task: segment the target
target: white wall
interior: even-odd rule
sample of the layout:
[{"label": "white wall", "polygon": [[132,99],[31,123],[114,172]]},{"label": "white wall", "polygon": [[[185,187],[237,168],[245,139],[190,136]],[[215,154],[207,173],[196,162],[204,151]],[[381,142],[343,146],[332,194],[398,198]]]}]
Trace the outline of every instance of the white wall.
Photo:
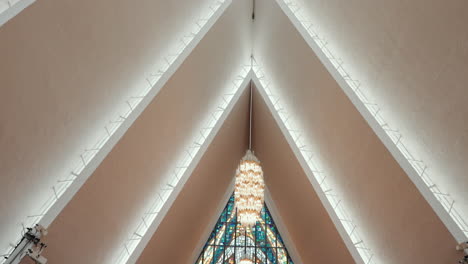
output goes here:
[{"label": "white wall", "polygon": [[[225,86],[232,87],[231,81],[238,74],[239,66],[249,61],[250,51],[250,20],[238,20],[244,13],[245,1],[238,1],[230,6],[159,93],[140,116],[80,190],[51,225],[47,239],[48,246],[46,256],[51,263],[113,263],[112,259],[123,250],[123,243],[134,230],[135,224],[141,222],[141,217],[155,199],[160,186],[166,183],[166,176],[172,173],[180,158],[193,138],[195,133],[199,133],[203,121],[207,119],[225,91]],[[75,236],[65,236],[71,229]]]},{"label": "white wall", "polygon": [[138,264],[151,263],[195,263],[226,203],[226,192],[230,198],[232,191],[227,193],[234,177],[236,168],[240,159],[248,147],[249,105],[249,90],[247,86],[205,153],[182,190],[142,253],[137,262]]},{"label": "white wall", "polygon": [[93,145],[109,120],[115,118],[115,111],[120,108],[129,95],[133,95],[135,87],[142,84],[150,66],[162,59],[168,49],[195,20],[211,1],[207,0],[193,1],[123,1],[119,0],[89,1],[52,1],[37,1],[0,28],[0,83],[2,92],[0,106],[0,173],[1,177],[0,194],[0,249],[2,253],[12,238],[19,238],[20,224],[27,216],[35,213],[45,198],[52,193],[51,186],[54,181],[70,173],[83,150]]},{"label": "white wall", "polygon": [[[306,173],[299,162],[264,100],[258,91],[254,89],[253,100],[253,119],[252,144],[256,155],[261,161],[265,179],[265,183],[271,196],[271,200],[277,210],[279,219],[274,219],[277,225],[280,220],[289,235],[290,241],[285,241],[288,250],[295,263],[354,263],[353,258],[340,235],[308,178]],[[286,239],[285,234],[282,233],[283,239]]]},{"label": "white wall", "polygon": [[312,0],[303,2],[304,9],[323,37],[328,41],[330,48],[342,59],[354,78],[361,81],[363,88],[383,110],[383,114],[393,127],[401,131],[405,142],[416,157],[423,160],[429,167],[429,174],[443,191],[449,193],[455,200],[458,211],[468,220],[468,181],[466,160],[468,144],[466,117],[468,113],[468,93],[465,85],[468,80],[467,50],[468,36],[466,29],[468,13],[468,3],[462,0],[446,1],[424,0],[408,1],[383,1],[361,0],[343,2],[334,0],[330,1]]},{"label": "white wall", "polygon": [[320,163],[332,185],[333,190],[343,198],[342,202],[359,228],[367,246],[373,250],[375,263],[444,263],[455,262],[460,255],[454,250],[455,240],[416,188],[335,81],[327,71],[274,1],[260,0],[257,3],[257,12],[254,31],[254,54],[264,67],[265,72],[282,103],[303,131],[302,136],[315,156],[316,161]]}]

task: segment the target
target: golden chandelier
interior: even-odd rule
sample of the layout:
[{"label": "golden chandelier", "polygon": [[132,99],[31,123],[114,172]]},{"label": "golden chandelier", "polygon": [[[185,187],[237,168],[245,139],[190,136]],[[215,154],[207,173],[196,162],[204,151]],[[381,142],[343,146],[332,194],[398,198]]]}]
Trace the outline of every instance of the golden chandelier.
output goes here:
[{"label": "golden chandelier", "polygon": [[250,227],[254,226],[260,215],[260,213],[263,207],[264,199],[264,191],[265,187],[263,177],[263,172],[259,161],[252,152],[251,150],[247,150],[246,154],[242,159],[236,172],[235,183],[235,189],[234,193],[235,197],[235,205],[237,209],[238,220],[243,227]]}]

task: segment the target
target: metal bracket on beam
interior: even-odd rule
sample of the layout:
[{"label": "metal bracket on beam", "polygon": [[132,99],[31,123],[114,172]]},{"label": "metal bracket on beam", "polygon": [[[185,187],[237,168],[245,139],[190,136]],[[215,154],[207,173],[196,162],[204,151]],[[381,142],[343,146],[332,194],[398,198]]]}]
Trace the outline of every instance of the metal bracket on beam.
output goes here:
[{"label": "metal bracket on beam", "polygon": [[27,232],[23,236],[19,243],[15,247],[12,253],[7,257],[5,257],[6,261],[5,264],[18,264],[22,262],[26,258],[33,260],[37,264],[47,264],[47,259],[42,256],[42,252],[47,246],[45,243],[41,242],[41,238],[47,235],[47,230],[42,226],[37,224],[32,228],[27,228]]}]

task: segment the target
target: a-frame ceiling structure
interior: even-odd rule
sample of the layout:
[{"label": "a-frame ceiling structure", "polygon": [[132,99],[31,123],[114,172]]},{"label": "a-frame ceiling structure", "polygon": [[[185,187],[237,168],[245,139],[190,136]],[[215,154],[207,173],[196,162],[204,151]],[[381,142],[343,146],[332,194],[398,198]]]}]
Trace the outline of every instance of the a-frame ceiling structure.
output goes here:
[{"label": "a-frame ceiling structure", "polygon": [[378,3],[368,0],[353,4],[336,1],[246,0],[200,1],[43,1],[39,0],[0,27],[0,81],[2,88],[0,153],[0,255],[10,250],[9,243],[16,242],[23,227],[39,222],[49,228],[46,255],[50,263],[194,263],[231,191],[235,167],[248,146],[249,96],[253,96],[253,148],[263,164],[268,192],[267,201],[295,263],[455,263],[463,254],[454,250],[455,243],[465,240],[468,233],[468,205],[466,171],[466,93],[464,86],[467,74],[465,45],[468,38],[462,34],[468,7],[467,3],[441,3],[423,1]]}]

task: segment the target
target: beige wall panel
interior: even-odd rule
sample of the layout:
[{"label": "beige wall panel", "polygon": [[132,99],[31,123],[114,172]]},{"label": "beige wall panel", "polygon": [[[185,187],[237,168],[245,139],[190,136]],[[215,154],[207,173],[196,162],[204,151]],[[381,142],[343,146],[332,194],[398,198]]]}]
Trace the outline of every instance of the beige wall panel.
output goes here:
[{"label": "beige wall panel", "polygon": [[206,7],[210,0],[185,1],[141,0],[134,1],[118,0],[79,0],[41,0],[36,2],[0,28],[0,86],[2,94],[0,98],[0,191],[1,195],[0,204],[0,251],[10,242],[4,239],[12,236],[11,229],[28,215],[38,211],[36,197],[53,194],[50,187],[54,181],[69,174],[83,150],[94,145],[104,131],[104,127],[110,119],[116,118],[115,108],[120,107],[129,96],[136,92],[131,89],[143,81],[149,67],[161,59],[171,43],[179,39],[181,33],[193,24],[197,15]]},{"label": "beige wall panel", "polygon": [[278,6],[270,1],[260,0],[258,4],[257,19],[255,23],[255,54],[266,65],[265,70],[268,76],[273,79],[273,83],[283,101],[304,130],[304,136],[313,147],[317,158],[340,194],[344,198],[343,202],[359,225],[360,229],[367,244],[372,247],[378,261],[382,263],[454,263],[461,255],[454,250],[455,241],[410,180],[368,125],[299,34],[281,11]]},{"label": "beige wall panel", "polygon": [[223,205],[225,193],[235,174],[235,171],[240,159],[245,153],[248,147],[249,103],[249,89],[246,89],[243,94],[202,158],[154,235],[140,257],[137,263],[141,264],[150,263],[170,263],[179,264],[191,263],[193,256],[199,254],[197,246],[201,240],[206,237],[206,230],[211,229],[211,221],[218,218],[220,213],[217,209]]},{"label": "beige wall panel", "polygon": [[116,250],[123,246],[123,241],[132,230],[129,230],[139,219],[148,204],[152,200],[159,185],[165,183],[163,179],[174,167],[177,160],[199,130],[201,123],[215,106],[223,92],[225,85],[231,86],[230,80],[237,74],[238,66],[250,56],[249,28],[250,20],[237,20],[241,16],[239,12],[243,10],[245,1],[238,1],[239,4],[230,6],[228,11],[208,33],[158,95],[149,105],[71,201],[52,224],[47,239],[49,246],[45,254],[51,263],[91,263],[101,264],[109,261],[117,254]]},{"label": "beige wall panel", "polygon": [[259,93],[255,91],[253,98],[253,149],[260,160],[264,171],[265,181],[282,220],[303,262],[312,264],[317,263],[354,263],[353,259],[307,177],[266,105]]},{"label": "beige wall panel", "polygon": [[394,127],[403,133],[405,142],[410,146],[414,155],[423,160],[430,168],[429,172],[443,190],[450,193],[455,199],[460,212],[468,218],[468,177],[466,173],[468,166],[466,159],[468,155],[468,103],[468,90],[466,86],[468,79],[468,32],[466,28],[468,21],[468,2],[463,0],[443,1],[431,0],[389,1],[360,0],[343,2],[338,0],[313,0],[304,2],[306,11],[329,42],[332,48],[343,60],[354,78],[359,79],[369,93],[383,109],[383,113]]}]

